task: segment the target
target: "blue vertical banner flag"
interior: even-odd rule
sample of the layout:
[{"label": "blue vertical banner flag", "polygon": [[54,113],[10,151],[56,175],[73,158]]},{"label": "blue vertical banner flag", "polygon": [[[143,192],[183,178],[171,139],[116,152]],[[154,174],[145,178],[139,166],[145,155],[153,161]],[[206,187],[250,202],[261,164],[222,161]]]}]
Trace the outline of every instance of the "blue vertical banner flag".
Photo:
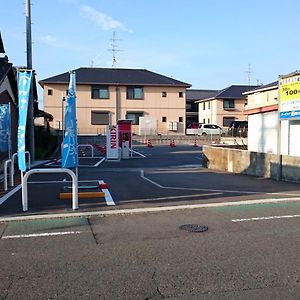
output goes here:
[{"label": "blue vertical banner flag", "polygon": [[18,102],[19,112],[18,135],[18,164],[19,168],[22,172],[26,171],[25,150],[25,136],[27,117],[29,99],[31,83],[32,75],[32,71],[26,71],[18,70]]},{"label": "blue vertical banner flag", "polygon": [[65,114],[65,131],[63,143],[62,148],[62,168],[74,168],[78,167],[78,152],[77,131],[76,108],[76,97],[75,93],[76,79],[76,75],[74,71],[70,71],[70,79]]},{"label": "blue vertical banner flag", "polygon": [[0,152],[8,152],[10,147],[9,148],[10,140],[10,133],[11,129],[10,116],[10,104],[0,104]]}]

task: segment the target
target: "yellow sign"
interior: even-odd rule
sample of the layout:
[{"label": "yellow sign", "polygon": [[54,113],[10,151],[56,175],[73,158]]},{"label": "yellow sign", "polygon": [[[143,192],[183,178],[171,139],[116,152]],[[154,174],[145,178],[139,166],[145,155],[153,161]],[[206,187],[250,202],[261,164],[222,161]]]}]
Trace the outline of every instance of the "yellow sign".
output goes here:
[{"label": "yellow sign", "polygon": [[280,82],[279,88],[280,96],[280,101],[281,103],[289,101],[298,100],[300,100],[300,75],[296,75],[288,78],[281,79]]}]

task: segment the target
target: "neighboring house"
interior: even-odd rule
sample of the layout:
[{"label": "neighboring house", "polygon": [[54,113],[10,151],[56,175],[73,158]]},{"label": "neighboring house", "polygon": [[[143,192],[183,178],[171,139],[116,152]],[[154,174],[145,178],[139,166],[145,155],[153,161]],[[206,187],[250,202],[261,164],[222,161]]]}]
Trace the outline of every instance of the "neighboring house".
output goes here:
[{"label": "neighboring house", "polygon": [[199,122],[204,123],[210,123],[215,124],[221,127],[228,127],[232,121],[243,121],[247,120],[247,116],[243,114],[244,109],[246,102],[246,96],[242,93],[252,89],[256,86],[242,85],[232,85],[220,91],[218,91],[213,95],[204,99],[197,101],[198,105],[199,115]]},{"label": "neighboring house", "polygon": [[[217,94],[218,91],[216,90],[193,89],[192,89],[187,89],[186,94],[186,127],[190,124],[199,122],[199,117],[198,104],[195,102],[204,99],[210,98]],[[209,123],[211,122],[206,122]]]},{"label": "neighboring house", "polygon": [[[170,128],[169,126],[170,122],[176,122],[177,133],[185,133],[185,121],[186,89],[192,85],[143,69],[92,68],[80,68],[75,70],[76,76],[77,118],[78,134],[94,134],[105,133],[106,125],[112,124],[116,124],[117,120],[124,119],[131,119],[133,122],[133,130],[136,135],[139,131],[139,127],[140,117],[148,117],[156,120],[157,128],[156,132],[162,134],[167,133]],[[44,90],[44,104],[45,110],[52,114],[54,119],[50,126],[61,130],[64,116],[63,112],[64,102],[69,81],[69,72],[39,81]]]},{"label": "neighboring house", "polygon": [[[277,154],[278,150],[278,137],[279,123],[278,100],[278,80],[269,84],[261,86],[251,91],[243,93],[248,97],[247,105],[244,113],[248,115],[248,151]],[[299,138],[300,134],[300,120],[281,120],[281,154],[295,156],[300,156],[300,142]]]}]

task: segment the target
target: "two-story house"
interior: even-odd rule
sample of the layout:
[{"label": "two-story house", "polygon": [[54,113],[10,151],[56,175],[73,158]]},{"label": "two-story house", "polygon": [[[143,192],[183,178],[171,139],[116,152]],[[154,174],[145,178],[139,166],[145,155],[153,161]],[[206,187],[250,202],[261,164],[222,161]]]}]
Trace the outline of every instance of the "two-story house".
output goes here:
[{"label": "two-story house", "polygon": [[[278,81],[273,82],[244,93],[247,97],[247,105],[245,108],[245,112],[248,116],[248,151],[277,154],[279,148],[282,155],[300,156],[300,144],[299,140],[300,130],[300,121],[299,117],[294,117],[290,119],[282,119],[280,122],[279,113],[279,94]],[[280,136],[280,145],[278,145],[278,139]],[[299,72],[298,75],[300,79]]]},{"label": "two-story house", "polygon": [[216,91],[214,95],[195,102],[198,103],[199,117],[199,122],[204,123],[210,123],[215,124],[221,127],[227,127],[234,121],[247,121],[247,116],[243,114],[246,101],[247,97],[242,93],[255,88],[255,86],[243,85],[232,85],[220,91]]},{"label": "two-story house", "polygon": [[[140,117],[150,117],[155,120],[156,126],[156,133],[164,134],[168,132],[170,122],[177,123],[176,129],[178,133],[184,134],[185,126],[186,89],[191,86],[190,84],[168,77],[143,69],[96,68],[81,68],[75,70],[76,74],[77,120],[78,134],[94,134],[105,133],[106,124],[116,124],[117,120],[124,119],[132,119],[133,131],[136,135],[139,131]],[[55,117],[50,125],[55,128],[62,128],[64,113],[64,101],[69,81],[69,72],[64,73],[39,81],[44,90],[44,108]]]},{"label": "two-story house", "polygon": [[[195,89],[194,89],[187,89],[186,94],[186,124],[188,128],[189,124],[195,123],[199,122],[199,117],[198,104],[195,102],[199,102],[199,100],[210,98],[214,96],[218,93],[218,90]],[[209,121],[208,119],[208,123],[210,123]]]}]

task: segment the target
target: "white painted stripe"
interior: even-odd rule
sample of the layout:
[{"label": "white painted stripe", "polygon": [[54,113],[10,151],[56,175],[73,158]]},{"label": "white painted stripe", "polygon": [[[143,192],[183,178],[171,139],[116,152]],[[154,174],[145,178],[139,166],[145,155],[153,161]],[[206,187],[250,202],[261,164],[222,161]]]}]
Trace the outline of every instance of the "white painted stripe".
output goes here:
[{"label": "white painted stripe", "polygon": [[223,207],[245,205],[262,204],[267,203],[290,202],[299,202],[300,198],[299,197],[295,198],[276,198],[257,200],[248,200],[232,202],[221,202],[201,204],[179,205],[160,207],[137,208],[133,209],[124,209],[104,211],[78,212],[74,212],[58,214],[36,215],[32,215],[13,217],[1,217],[0,222],[21,221],[43,219],[63,218],[72,217],[104,216],[117,215],[128,215],[142,213],[160,212],[167,211],[171,211],[191,209],[209,208],[218,207]]},{"label": "white painted stripe", "polygon": [[287,193],[271,192],[251,191],[239,190],[211,189],[195,188],[175,187],[163,186],[152,180],[144,176],[144,170],[141,170],[140,173],[141,178],[147,181],[160,188],[165,189],[181,190],[196,191],[213,192],[230,193],[247,194],[251,195],[251,194],[255,195],[259,194],[272,195],[291,196],[296,196],[300,197],[300,194]]},{"label": "white painted stripe", "polygon": [[173,199],[179,199],[199,197],[214,196],[218,195],[222,195],[222,193],[209,193],[205,194],[197,194],[183,195],[179,196],[177,195],[167,197],[151,198],[140,199],[128,200],[122,201],[122,204],[125,203],[139,202],[152,201],[170,200]]},{"label": "white painted stripe", "polygon": [[300,215],[285,215],[283,216],[277,216],[261,217],[256,217],[245,219],[233,219],[232,222],[239,222],[254,221],[267,220],[278,219],[295,218],[299,218],[300,216]]},{"label": "white painted stripe", "polygon": [[12,239],[27,238],[40,237],[57,236],[68,235],[75,234],[79,234],[82,232],[78,231],[70,231],[68,232],[52,232],[44,233],[32,234],[28,234],[14,235],[2,236],[2,239]]},{"label": "white painted stripe", "polygon": [[[105,200],[107,205],[110,206],[115,206],[115,203],[108,189],[102,189],[103,193],[104,191],[105,196]],[[99,185],[103,183],[105,182],[103,180],[99,180]]]},{"label": "white painted stripe", "polygon": [[105,162],[105,157],[103,158],[94,165],[94,167],[98,167],[104,160]]},{"label": "white painted stripe", "polygon": [[142,178],[147,181],[160,188],[164,189],[166,187],[164,187],[157,183],[144,176],[144,170],[141,170],[140,173],[141,178]]},{"label": "white painted stripe", "polygon": [[147,157],[143,154],[139,152],[132,149],[130,151],[136,154],[141,156],[141,157],[145,158]]},{"label": "white painted stripe", "polygon": [[17,186],[12,190],[7,193],[2,197],[0,199],[0,205],[1,205],[7,200],[14,194],[21,189],[22,185],[19,185]]}]

